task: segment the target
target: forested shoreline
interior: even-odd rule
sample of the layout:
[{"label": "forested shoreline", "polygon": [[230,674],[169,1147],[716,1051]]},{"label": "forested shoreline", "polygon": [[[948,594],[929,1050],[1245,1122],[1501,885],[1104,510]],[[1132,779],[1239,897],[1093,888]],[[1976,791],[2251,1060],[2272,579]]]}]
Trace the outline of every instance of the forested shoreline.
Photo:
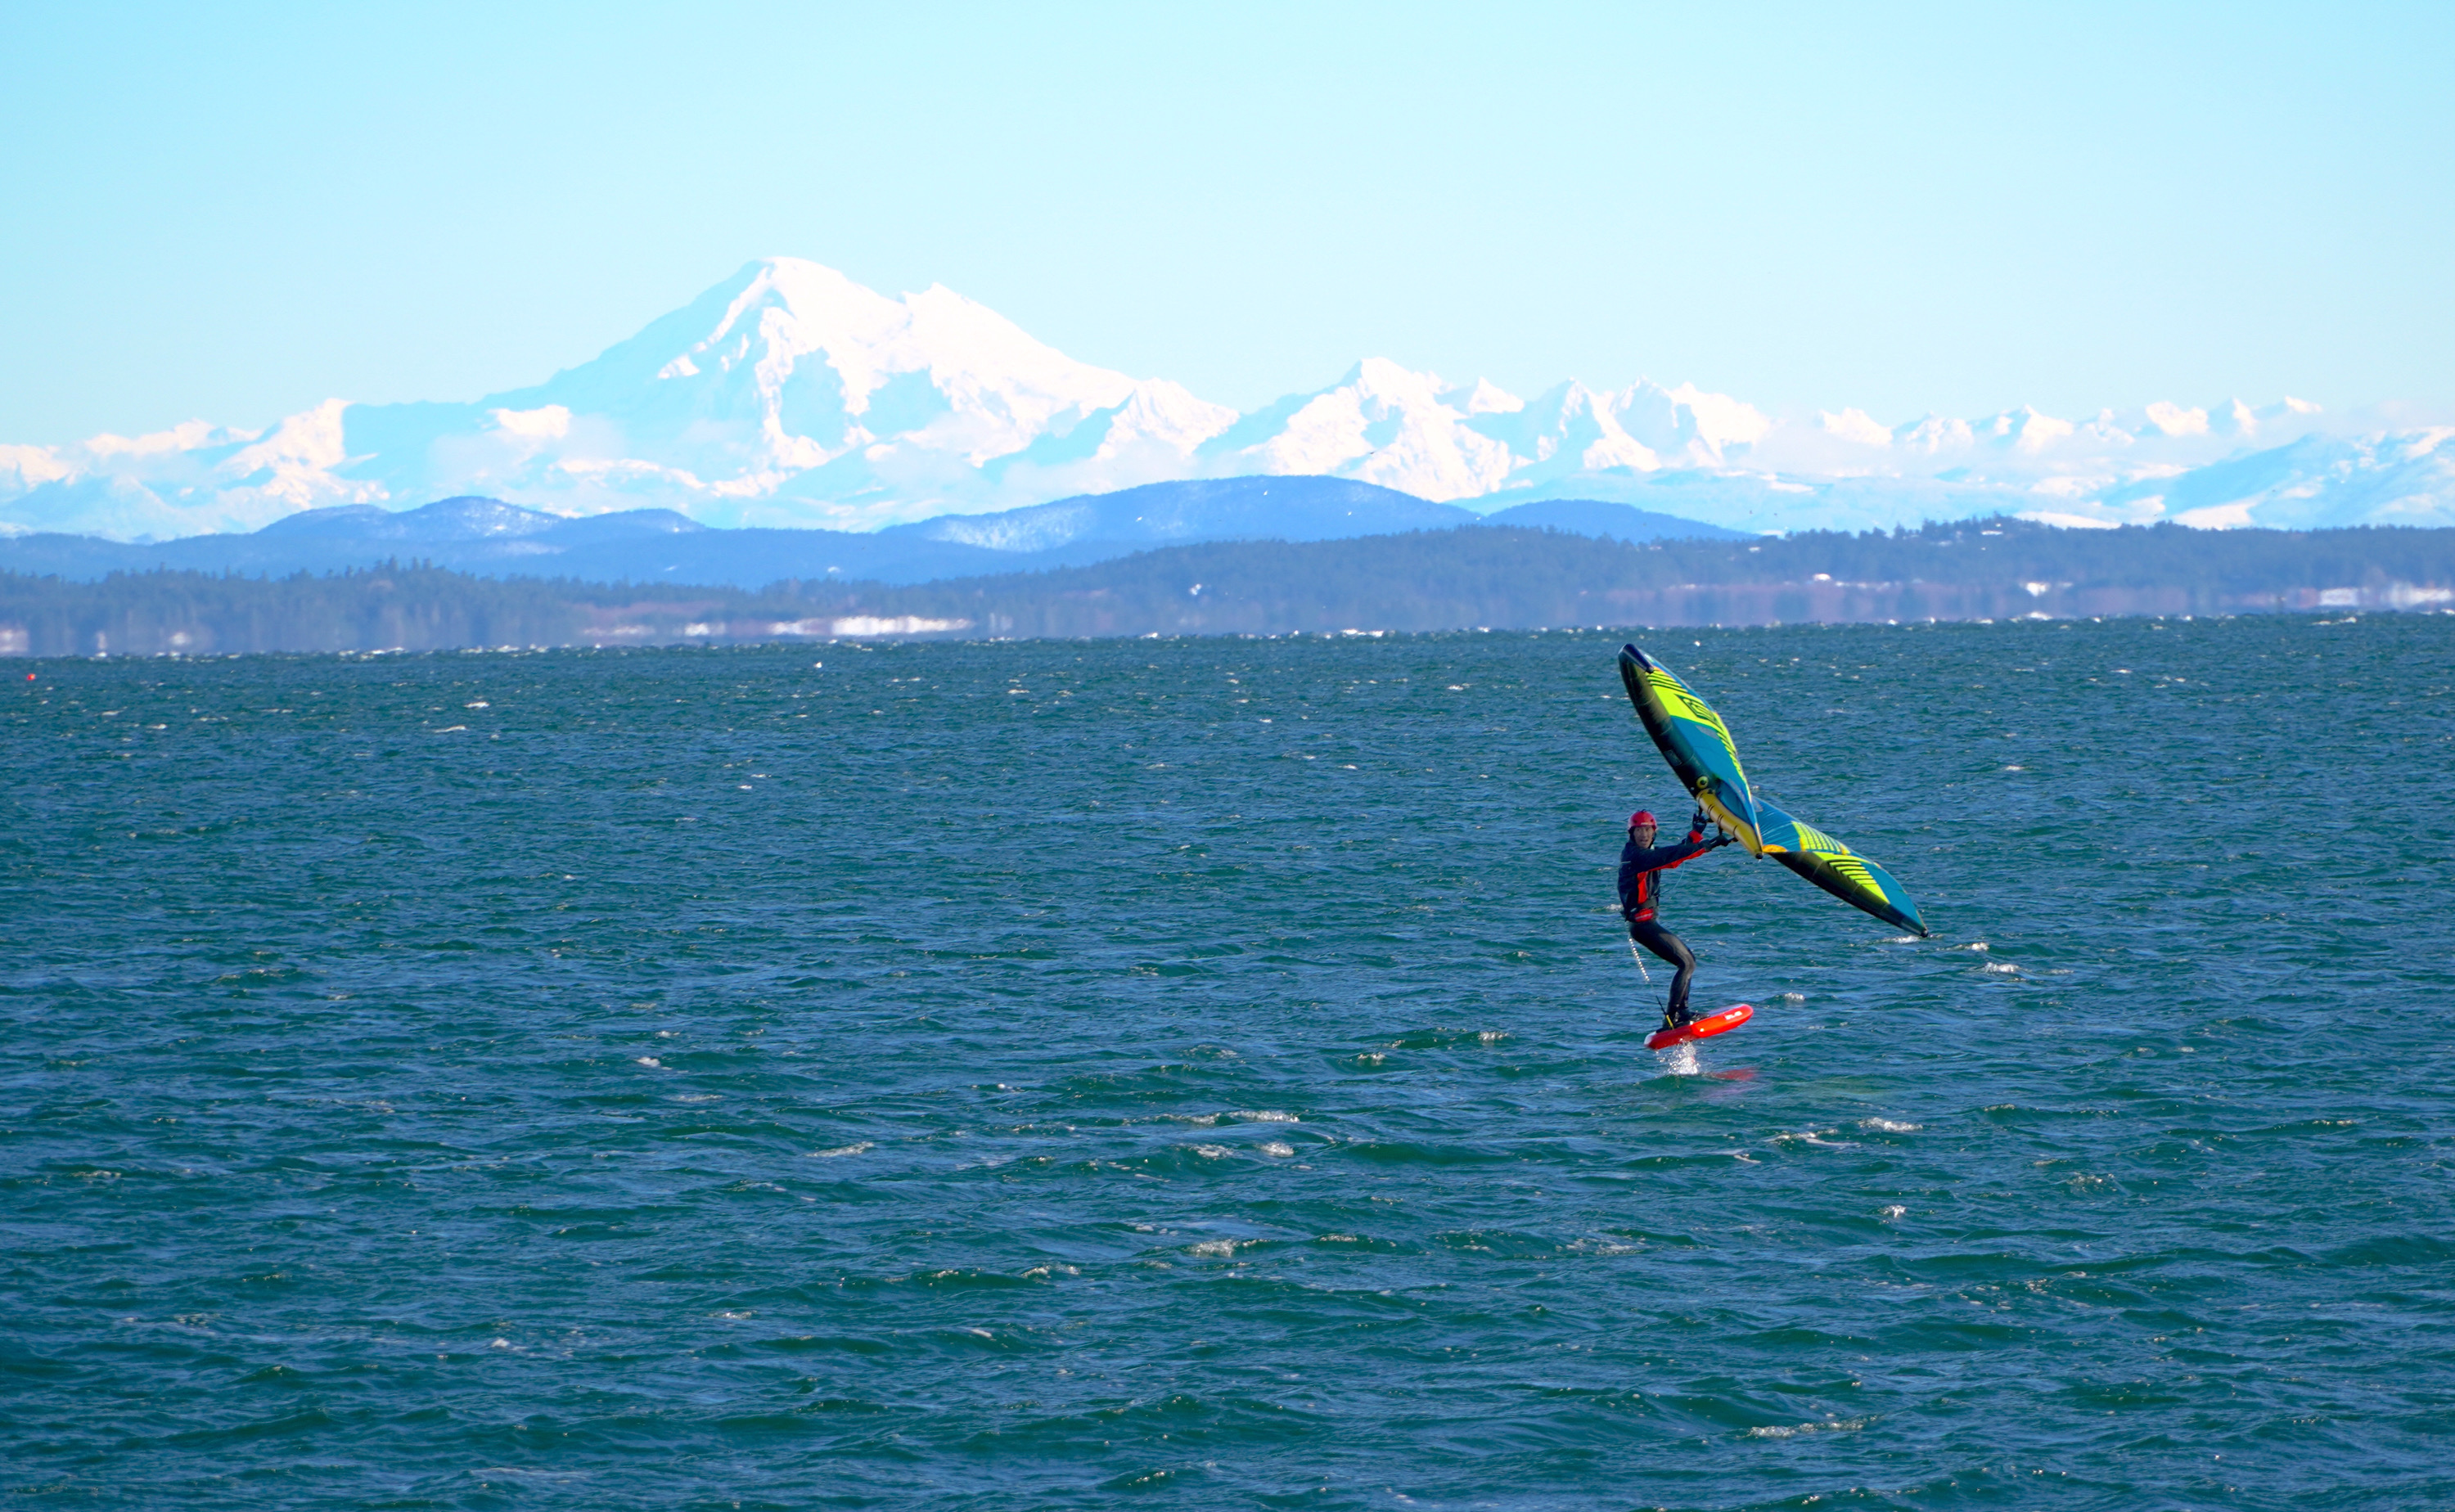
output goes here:
[{"label": "forested shoreline", "polygon": [[472,575],[417,563],[269,578],[172,571],[115,575],[94,583],[0,573],[0,655],[33,656],[634,645],[890,636],[964,637],[1233,634],[1983,619],[2455,607],[2455,530],[2372,528],[2314,532],[2197,532],[2168,525],[2076,532],[1997,518],[1884,534],[1808,533],[1751,543],[1675,540],[1638,545],[1532,529],[1442,530],[1320,542],[1223,542],[1167,548],[1082,567],[913,584],[788,580],[759,590]]}]

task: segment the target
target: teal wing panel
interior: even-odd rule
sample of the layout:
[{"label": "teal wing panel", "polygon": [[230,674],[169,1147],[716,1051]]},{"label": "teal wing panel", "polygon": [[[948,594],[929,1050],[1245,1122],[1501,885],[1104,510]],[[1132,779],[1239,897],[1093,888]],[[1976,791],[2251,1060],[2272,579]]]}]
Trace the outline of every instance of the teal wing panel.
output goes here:
[{"label": "teal wing panel", "polygon": [[1755,800],[1762,824],[1763,852],[1816,886],[1880,919],[1925,937],[1930,933],[1913,897],[1883,867],[1851,851],[1849,847],[1759,796]]},{"label": "teal wing panel", "polygon": [[1627,694],[1659,752],[1692,796],[1712,813],[1722,827],[1756,854],[1761,854],[1759,811],[1729,731],[1716,712],[1674,674],[1631,644],[1621,650],[1618,666]]}]

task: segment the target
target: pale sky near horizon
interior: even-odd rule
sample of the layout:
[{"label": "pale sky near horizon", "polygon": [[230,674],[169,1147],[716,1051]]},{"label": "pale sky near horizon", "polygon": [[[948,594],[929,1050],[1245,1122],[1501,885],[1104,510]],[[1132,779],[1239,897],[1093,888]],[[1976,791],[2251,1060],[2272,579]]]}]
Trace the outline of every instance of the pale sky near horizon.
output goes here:
[{"label": "pale sky near horizon", "polygon": [[1329,383],[1368,354],[1531,393],[1560,380],[1694,382],[1781,413],[1856,406],[1887,422],[2033,404],[2051,413],[2297,394],[2340,410],[2392,401],[2455,407],[2455,7],[1577,5],[933,6],[72,6],[23,1],[0,10],[0,442],[51,443],[201,418],[254,427],[324,399],[473,399],[581,362],[761,254],[809,256],[889,294],[945,283],[1079,359],[1176,381],[1239,409]]}]

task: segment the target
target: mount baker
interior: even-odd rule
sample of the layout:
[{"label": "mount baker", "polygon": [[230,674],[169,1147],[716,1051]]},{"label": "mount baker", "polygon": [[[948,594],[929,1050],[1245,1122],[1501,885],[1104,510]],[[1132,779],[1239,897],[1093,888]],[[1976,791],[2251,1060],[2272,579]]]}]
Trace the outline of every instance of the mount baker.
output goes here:
[{"label": "mount baker", "polygon": [[193,421],[162,433],[49,447],[0,444],[0,533],[70,532],[130,539],[252,530],[303,509],[350,503],[406,508],[446,495],[481,494],[572,516],[660,505],[705,524],[868,529],[950,514],[975,514],[1159,481],[1260,474],[1339,476],[1485,510],[1553,497],[1614,499],[1748,531],[1882,527],[1998,511],[2070,525],[2172,519],[2198,525],[2455,524],[2455,427],[2339,434],[2306,403],[2196,408],[2165,403],[2075,423],[2024,409],[1977,420],[1929,416],[1892,428],[1855,409],[1779,420],[1733,396],[1641,382],[1618,391],[1564,382],[1530,399],[1368,358],[1332,385],[1240,414],[1162,378],[1136,378],[1059,353],[995,312],[941,286],[891,299],[806,259],[758,260],[633,337],[538,385],[465,403],[322,404],[254,433]]}]

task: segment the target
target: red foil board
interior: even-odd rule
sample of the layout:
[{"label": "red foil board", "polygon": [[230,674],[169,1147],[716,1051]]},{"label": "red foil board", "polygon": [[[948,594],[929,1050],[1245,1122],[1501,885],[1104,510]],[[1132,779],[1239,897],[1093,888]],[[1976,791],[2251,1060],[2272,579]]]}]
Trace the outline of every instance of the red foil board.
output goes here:
[{"label": "red foil board", "polygon": [[1659,1030],[1648,1038],[1647,1048],[1654,1050],[1666,1049],[1686,1041],[1717,1036],[1739,1027],[1752,1018],[1755,1011],[1751,1005],[1741,1003],[1725,1008],[1680,1028]]}]

